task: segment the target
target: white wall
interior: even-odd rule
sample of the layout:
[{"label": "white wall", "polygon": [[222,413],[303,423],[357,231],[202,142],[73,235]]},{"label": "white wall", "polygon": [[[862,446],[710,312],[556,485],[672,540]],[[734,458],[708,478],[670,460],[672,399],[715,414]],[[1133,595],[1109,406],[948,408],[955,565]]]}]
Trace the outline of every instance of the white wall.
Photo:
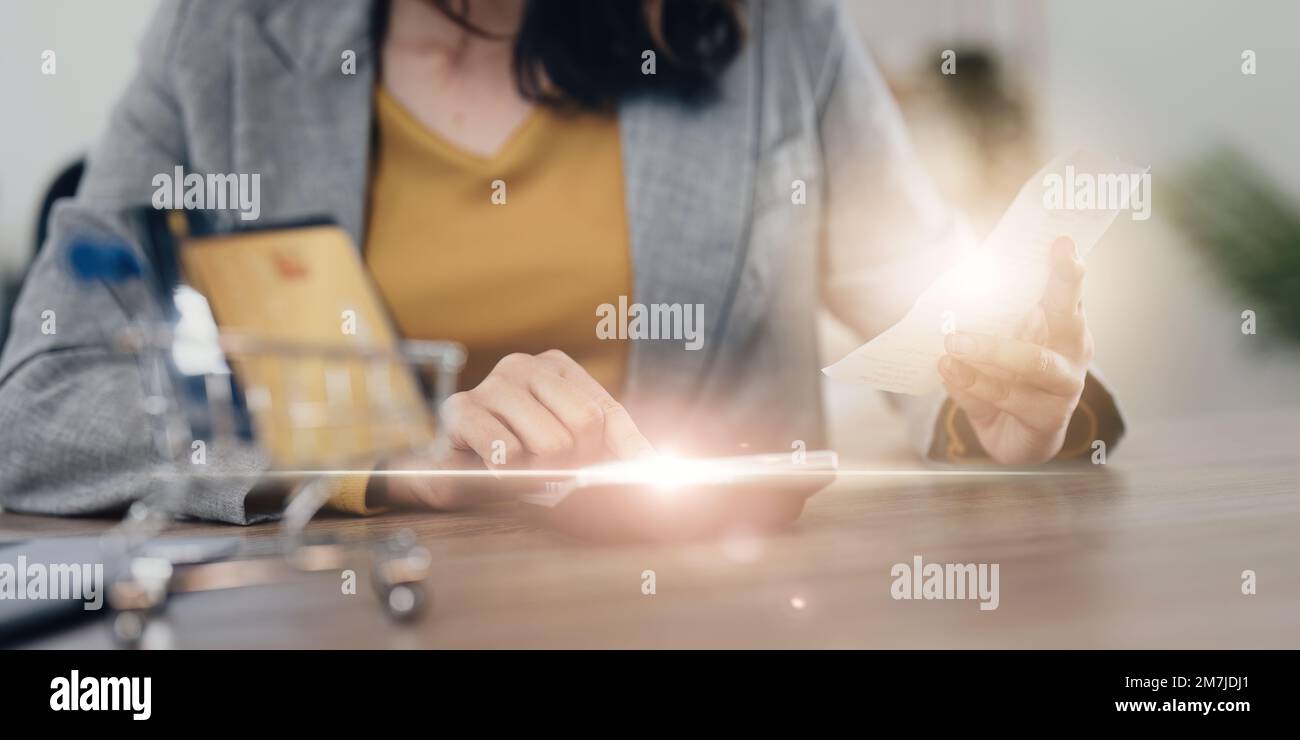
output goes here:
[{"label": "white wall", "polygon": [[[3,0],[0,4],[0,271],[15,269],[24,264],[31,249],[37,208],[47,186],[62,167],[85,152],[101,134],[107,112],[134,70],[136,43],[158,0]],[[42,51],[49,49],[56,53],[56,75],[42,75]]]}]

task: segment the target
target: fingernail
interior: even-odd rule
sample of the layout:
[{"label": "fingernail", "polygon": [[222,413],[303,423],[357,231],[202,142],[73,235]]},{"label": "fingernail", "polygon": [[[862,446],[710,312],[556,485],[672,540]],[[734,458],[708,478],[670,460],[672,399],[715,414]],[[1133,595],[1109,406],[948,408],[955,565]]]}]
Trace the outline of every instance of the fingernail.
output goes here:
[{"label": "fingernail", "polygon": [[970,354],[976,351],[976,343],[974,339],[967,335],[959,333],[948,334],[945,344],[948,351],[957,354]]}]

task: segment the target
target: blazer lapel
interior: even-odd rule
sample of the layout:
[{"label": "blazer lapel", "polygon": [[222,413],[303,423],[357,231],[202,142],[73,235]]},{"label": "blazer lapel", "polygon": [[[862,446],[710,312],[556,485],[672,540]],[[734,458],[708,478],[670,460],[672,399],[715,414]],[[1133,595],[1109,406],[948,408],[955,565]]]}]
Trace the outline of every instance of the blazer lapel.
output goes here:
[{"label": "blazer lapel", "polygon": [[[372,3],[352,0],[290,0],[274,7],[264,19],[247,18],[235,31],[237,35],[232,86],[232,161],[239,172],[260,173],[264,223],[318,215],[331,217],[345,229],[359,247],[363,240],[375,72],[375,53],[371,32]],[[344,73],[345,53],[355,53],[355,74]]]},{"label": "blazer lapel", "polygon": [[758,56],[751,45],[726,71],[719,98],[703,106],[686,106],[672,101],[643,97],[626,102],[619,108],[626,197],[634,273],[634,301],[641,304],[682,304],[685,311],[695,304],[703,304],[704,344],[699,350],[686,350],[682,340],[639,340],[632,343],[625,394],[628,404],[658,404],[668,398],[688,402],[698,389],[721,348],[745,256],[757,158]]}]

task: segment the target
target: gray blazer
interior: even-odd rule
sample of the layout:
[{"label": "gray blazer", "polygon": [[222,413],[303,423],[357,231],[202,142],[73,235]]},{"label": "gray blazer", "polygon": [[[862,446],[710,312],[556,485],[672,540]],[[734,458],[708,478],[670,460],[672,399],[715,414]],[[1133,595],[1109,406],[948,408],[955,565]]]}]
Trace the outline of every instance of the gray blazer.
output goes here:
[{"label": "gray blazer", "polygon": [[[748,3],[750,41],[722,79],[720,99],[698,108],[654,97],[629,100],[619,110],[637,302],[704,305],[704,349],[688,352],[679,341],[634,341],[621,398],[655,444],[719,454],[761,449],[790,450],[795,439],[813,449],[824,444],[816,318],[826,308],[863,337],[872,337],[901,317],[965,234],[914,158],[892,99],[838,4],[827,0],[753,0]],[[263,224],[323,214],[333,217],[360,245],[364,234],[376,51],[369,33],[371,3],[352,0],[242,0],[234,2],[165,1],[142,42],[140,68],[113,114],[76,199],[56,208],[51,238],[30,273],[12,319],[12,336],[0,361],[0,502],[9,510],[65,514],[118,510],[166,481],[158,473],[134,364],[108,350],[108,340],[130,320],[151,315],[151,299],[142,284],[81,284],[70,278],[61,249],[73,235],[113,234],[138,244],[120,213],[151,202],[153,176],[183,164],[187,172],[260,173]],[[250,447],[209,445],[207,464],[181,511],[183,515],[248,523],[274,514],[250,495],[266,462]],[[936,399],[906,399],[918,449],[928,452],[934,445]],[[356,53],[356,75],[340,73],[345,49]],[[806,205],[791,202],[796,179],[806,184]],[[55,311],[56,332],[42,332],[43,311]],[[1113,442],[1121,429],[1115,416],[1106,435]]]}]

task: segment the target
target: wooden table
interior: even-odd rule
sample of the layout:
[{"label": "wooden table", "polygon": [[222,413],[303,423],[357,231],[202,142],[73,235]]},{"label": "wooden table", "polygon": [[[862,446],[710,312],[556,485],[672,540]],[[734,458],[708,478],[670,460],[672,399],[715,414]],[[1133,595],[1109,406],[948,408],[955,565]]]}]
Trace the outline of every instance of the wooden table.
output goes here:
[{"label": "wooden table", "polygon": [[[433,554],[434,610],[417,624],[394,625],[382,615],[361,576],[357,595],[343,595],[338,573],[303,576],[289,584],[177,597],[169,613],[164,642],[183,648],[472,647],[978,648],[1300,647],[1300,408],[1257,414],[1180,420],[1137,426],[1105,466],[1090,466],[1080,474],[1041,476],[852,476],[813,497],[800,521],[789,531],[762,539],[669,546],[592,546],[534,527],[511,505],[471,513],[387,515],[369,519],[331,518],[314,527],[351,535],[413,529]],[[911,562],[914,554],[936,563],[997,563],[1000,567],[1000,608],[982,612],[975,601],[893,600],[891,566]],[[0,540],[103,531],[108,522],[1,514]],[[107,647],[105,620],[94,620],[29,644],[42,647]],[[179,534],[236,534],[254,541],[274,534],[274,528],[183,524]],[[1242,570],[1257,572],[1257,595],[1242,595]],[[642,572],[654,570],[656,594],[642,594]]]}]

